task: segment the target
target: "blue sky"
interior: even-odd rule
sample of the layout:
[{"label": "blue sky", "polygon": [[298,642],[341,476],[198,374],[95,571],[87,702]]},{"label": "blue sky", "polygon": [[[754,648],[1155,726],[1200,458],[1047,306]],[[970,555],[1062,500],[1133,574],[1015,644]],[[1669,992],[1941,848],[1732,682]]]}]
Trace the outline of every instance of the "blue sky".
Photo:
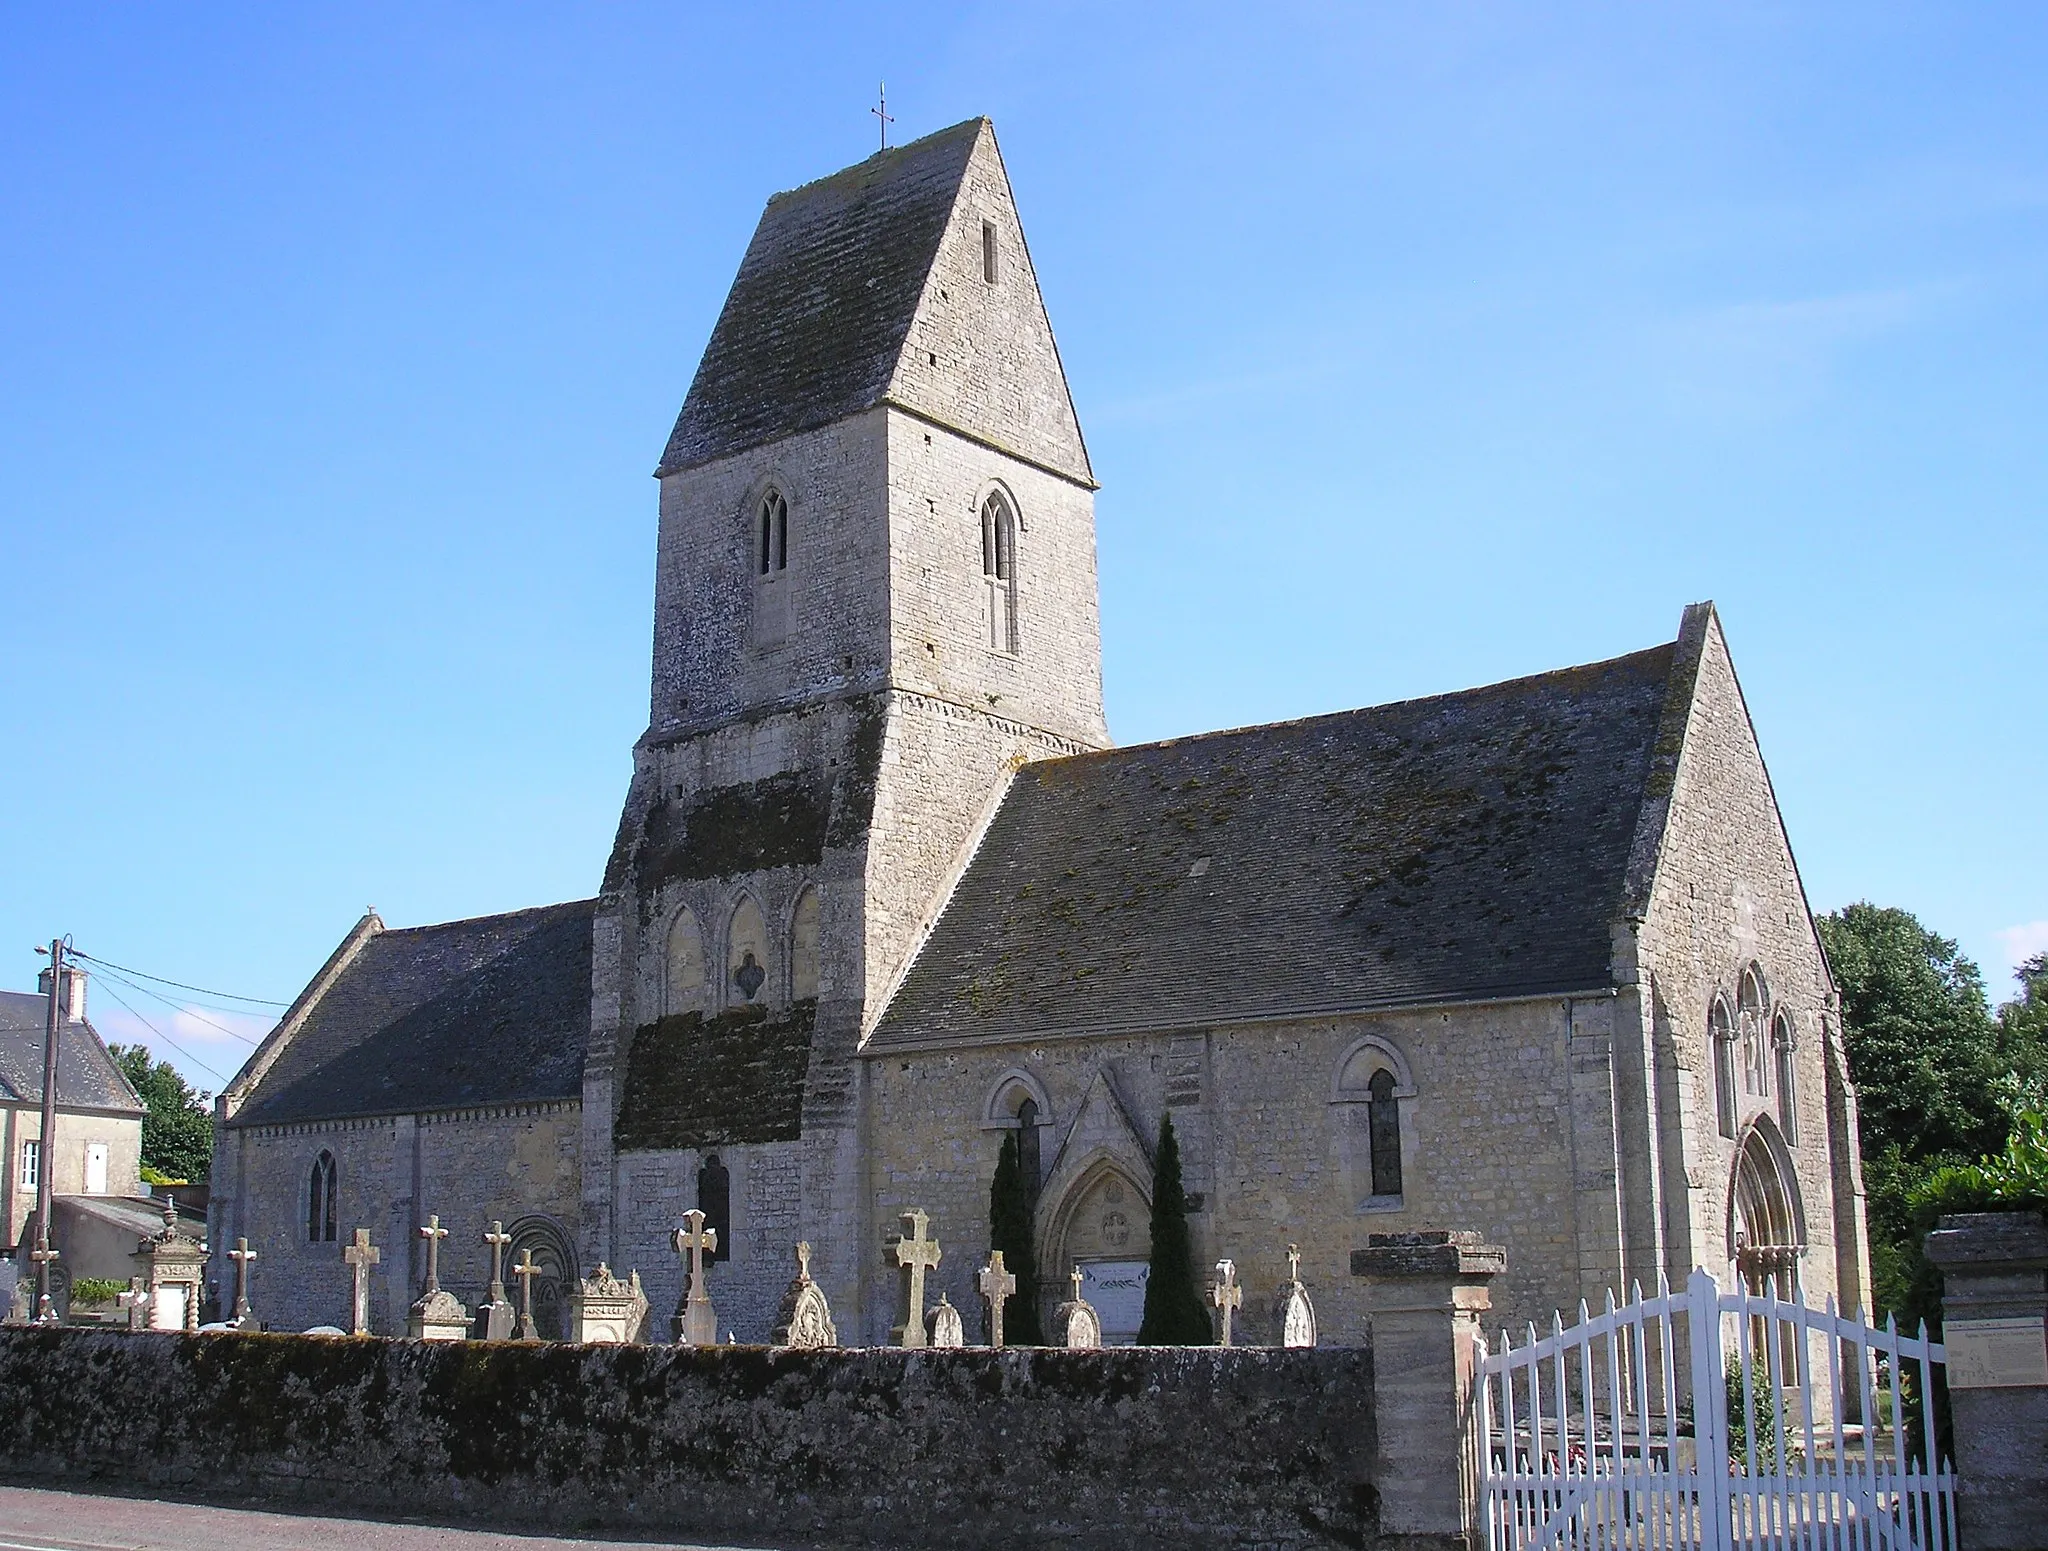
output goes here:
[{"label": "blue sky", "polygon": [[[1718,601],[1816,910],[1862,898],[1908,906],[1982,960],[1998,995],[2014,957],[2048,947],[2048,826],[2043,817],[2048,341],[2048,15],[2037,6],[924,6],[701,10],[672,6],[36,7],[0,2],[0,522],[10,586],[0,637],[13,736],[0,775],[0,985],[32,986],[35,942],[64,931],[99,957],[212,989],[289,998],[369,903],[404,925],[587,895],[596,889],[644,715],[656,491],[649,476],[763,199],[872,150],[878,76],[904,139],[982,112],[995,119],[1096,465],[1111,731],[1125,743],[1446,690],[1634,650],[1672,636],[1686,601]],[[107,983],[93,1009],[112,1038],[139,1031],[116,991],[188,1053],[174,1057],[206,1088],[238,1066],[252,1022],[174,1007]]]}]

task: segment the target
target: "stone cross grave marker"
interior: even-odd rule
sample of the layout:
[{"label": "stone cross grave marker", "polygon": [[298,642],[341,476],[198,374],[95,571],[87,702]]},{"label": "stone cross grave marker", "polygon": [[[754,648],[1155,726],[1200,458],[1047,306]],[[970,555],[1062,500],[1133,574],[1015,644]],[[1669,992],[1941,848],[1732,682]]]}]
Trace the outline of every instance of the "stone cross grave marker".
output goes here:
[{"label": "stone cross grave marker", "polygon": [[1237,1281],[1236,1269],[1233,1260],[1223,1259],[1216,1263],[1216,1281],[1211,1288],[1211,1301],[1220,1313],[1220,1345],[1227,1348],[1233,1345],[1233,1315],[1235,1310],[1242,1306],[1243,1292]]},{"label": "stone cross grave marker", "polygon": [[449,1231],[441,1226],[437,1214],[430,1214],[427,1223],[418,1229],[419,1236],[425,1240],[427,1245],[427,1267],[424,1293],[429,1296],[441,1290],[438,1275],[438,1255],[440,1241],[448,1236]]},{"label": "stone cross grave marker", "polygon": [[674,1333],[677,1340],[688,1346],[708,1346],[717,1344],[715,1313],[705,1285],[704,1254],[717,1249],[718,1237],[716,1229],[705,1227],[705,1214],[701,1209],[693,1208],[683,1213],[684,1223],[672,1234],[674,1247],[685,1262],[685,1293],[674,1320]]},{"label": "stone cross grave marker", "polygon": [[804,1348],[832,1347],[837,1344],[836,1331],[824,1293],[810,1275],[811,1246],[805,1241],[796,1245],[797,1275],[786,1290],[771,1339],[770,1345]]},{"label": "stone cross grave marker", "polygon": [[359,1336],[369,1334],[370,1282],[371,1269],[381,1261],[381,1251],[372,1244],[370,1230],[359,1227],[353,1230],[353,1242],[342,1250],[342,1258],[350,1267],[353,1281],[351,1333]]},{"label": "stone cross grave marker", "polygon": [[150,1299],[143,1277],[139,1276],[131,1276],[127,1290],[118,1295],[116,1304],[126,1312],[127,1326],[131,1331],[146,1329],[147,1310]]},{"label": "stone cross grave marker", "polygon": [[522,1248],[520,1257],[513,1267],[513,1273],[521,1282],[522,1292],[519,1317],[518,1334],[520,1340],[538,1340],[538,1332],[532,1316],[532,1278],[541,1273],[541,1268],[534,1263],[531,1246]]},{"label": "stone cross grave marker", "polygon": [[1006,1270],[1003,1250],[993,1249],[990,1254],[988,1264],[979,1274],[977,1280],[978,1289],[988,1305],[987,1324],[989,1346],[999,1349],[1004,1346],[1004,1307],[1007,1297],[1015,1293],[1018,1285],[1016,1276]]},{"label": "stone cross grave marker", "polygon": [[484,1311],[484,1340],[506,1340],[512,1338],[514,1314],[503,1283],[503,1260],[505,1248],[510,1242],[510,1236],[504,1232],[501,1220],[492,1220],[482,1239],[492,1252],[488,1296]]},{"label": "stone cross grave marker", "polygon": [[1069,1349],[1096,1349],[1104,1345],[1099,1314],[1082,1296],[1085,1275],[1077,1262],[1069,1274],[1070,1298],[1058,1306],[1054,1313],[1054,1333],[1058,1344]]},{"label": "stone cross grave marker", "polygon": [[258,1253],[248,1249],[246,1237],[238,1237],[227,1256],[235,1263],[234,1282],[234,1298],[231,1320],[234,1325],[245,1330],[257,1328],[258,1323],[253,1317],[248,1297],[249,1264],[258,1258]]},{"label": "stone cross grave marker", "polygon": [[921,1207],[901,1213],[901,1220],[911,1231],[899,1237],[895,1245],[896,1262],[906,1273],[907,1315],[898,1333],[900,1346],[910,1348],[925,1347],[924,1287],[926,1274],[939,1266],[942,1255],[938,1242],[925,1236],[930,1217]]}]

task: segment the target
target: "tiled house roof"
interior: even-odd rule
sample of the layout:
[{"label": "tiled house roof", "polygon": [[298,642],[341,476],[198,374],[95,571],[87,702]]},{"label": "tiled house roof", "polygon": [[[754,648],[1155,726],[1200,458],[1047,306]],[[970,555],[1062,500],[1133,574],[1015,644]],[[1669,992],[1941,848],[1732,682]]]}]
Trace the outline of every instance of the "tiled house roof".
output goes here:
[{"label": "tiled house roof", "polygon": [[[141,1112],[144,1108],[126,1077],[116,1065],[89,1022],[66,1023],[59,1034],[57,1096],[59,1106]],[[44,1042],[46,1035],[47,999],[41,994],[0,992],[0,1100],[25,1104],[41,1104]]]}]

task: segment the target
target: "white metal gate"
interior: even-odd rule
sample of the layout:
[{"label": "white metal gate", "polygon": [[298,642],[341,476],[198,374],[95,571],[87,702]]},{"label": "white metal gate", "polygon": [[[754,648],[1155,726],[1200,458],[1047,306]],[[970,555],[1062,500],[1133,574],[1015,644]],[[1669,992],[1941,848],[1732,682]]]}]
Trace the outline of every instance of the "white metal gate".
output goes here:
[{"label": "white metal gate", "polygon": [[1683,1293],[1660,1291],[1592,1316],[1583,1302],[1574,1327],[1554,1316],[1551,1334],[1516,1347],[1505,1334],[1498,1352],[1480,1344],[1473,1438],[1482,1544],[1492,1551],[1534,1551],[1550,1547],[1728,1551],[1738,1548],[1837,1548],[1841,1551],[1956,1551],[1953,1468],[1935,1449],[1934,1368],[1946,1361],[1942,1344],[1840,1316],[1831,1298],[1825,1309],[1745,1291],[1723,1292],[1710,1273],[1698,1270]]}]

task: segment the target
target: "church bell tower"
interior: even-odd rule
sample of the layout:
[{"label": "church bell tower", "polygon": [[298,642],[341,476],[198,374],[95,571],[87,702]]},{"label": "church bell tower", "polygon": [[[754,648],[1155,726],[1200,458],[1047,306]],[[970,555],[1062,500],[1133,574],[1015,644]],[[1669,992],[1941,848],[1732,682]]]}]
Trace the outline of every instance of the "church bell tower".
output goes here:
[{"label": "church bell tower", "polygon": [[877,1273],[863,1223],[858,1051],[1015,768],[1025,760],[1104,747],[1092,472],[991,123],[979,118],[769,200],[661,459],[651,708],[598,907],[582,1144],[584,1260],[639,1266],[660,1309],[666,1235],[684,1208],[723,1207],[720,1318],[753,1338],[788,1279],[790,1246],[803,1237],[835,1307],[857,1307]]}]

